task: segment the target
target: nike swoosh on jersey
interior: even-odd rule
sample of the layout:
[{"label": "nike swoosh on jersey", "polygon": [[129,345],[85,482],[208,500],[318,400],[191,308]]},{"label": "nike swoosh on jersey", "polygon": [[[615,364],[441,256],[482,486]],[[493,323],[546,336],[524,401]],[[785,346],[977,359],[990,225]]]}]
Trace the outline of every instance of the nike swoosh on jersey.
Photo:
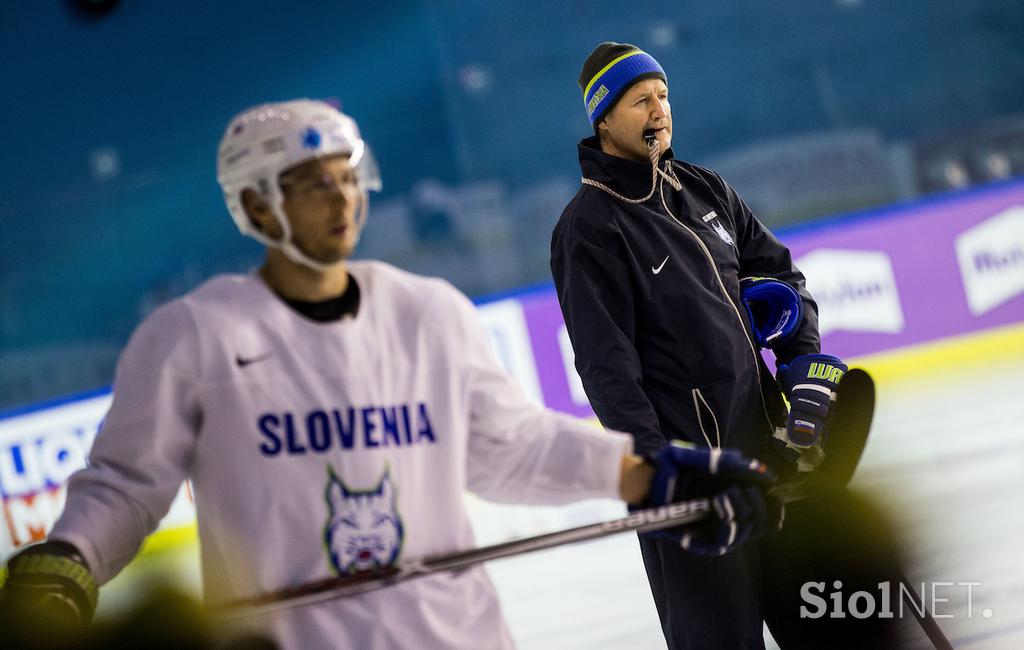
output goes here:
[{"label": "nike swoosh on jersey", "polygon": [[237,355],[235,360],[238,367],[245,367],[251,364],[266,360],[273,356],[273,352],[267,352],[267,353],[253,357],[245,358],[240,355]]},{"label": "nike swoosh on jersey", "polygon": [[669,258],[669,256],[666,256],[666,257],[659,266],[655,268],[653,265],[651,268],[652,272],[656,275],[659,274]]}]

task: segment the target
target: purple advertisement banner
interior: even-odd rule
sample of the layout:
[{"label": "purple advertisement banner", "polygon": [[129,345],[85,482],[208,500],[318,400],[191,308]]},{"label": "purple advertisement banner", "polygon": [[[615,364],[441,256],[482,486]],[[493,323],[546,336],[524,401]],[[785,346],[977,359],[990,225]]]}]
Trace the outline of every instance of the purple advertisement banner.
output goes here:
[{"label": "purple advertisement banner", "polygon": [[782,238],[808,280],[808,285],[819,304],[823,334],[823,351],[842,357],[853,357],[1024,321],[1024,183],[1016,183],[881,212]]},{"label": "purple advertisement banner", "polygon": [[543,294],[537,293],[522,302],[523,309],[532,344],[537,371],[544,403],[551,408],[577,416],[588,417],[593,415],[592,409],[582,393],[582,385],[573,367],[573,356],[555,291],[551,290]]},{"label": "purple advertisement banner", "polygon": [[[779,235],[808,279],[808,287],[819,304],[823,351],[846,359],[1024,321],[1024,183],[1016,182],[850,217]],[[572,355],[554,290],[533,291],[516,299],[522,308],[543,401],[552,408],[582,416],[592,414],[572,365]]]}]

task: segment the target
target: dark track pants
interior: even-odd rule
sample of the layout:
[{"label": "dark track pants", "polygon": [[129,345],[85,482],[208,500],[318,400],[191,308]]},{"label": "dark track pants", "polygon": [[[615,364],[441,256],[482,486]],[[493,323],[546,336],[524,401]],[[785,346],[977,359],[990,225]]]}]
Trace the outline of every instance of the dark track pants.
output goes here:
[{"label": "dark track pants", "polygon": [[[830,584],[840,578],[850,593],[859,589],[870,590],[880,581],[898,573],[898,545],[877,529],[875,515],[858,516],[854,507],[837,504],[834,498],[822,501],[809,500],[787,505],[785,529],[719,557],[700,556],[684,552],[672,539],[640,537],[641,552],[669,650],[714,649],[763,649],[763,621],[782,650],[833,648],[899,648],[900,626],[914,621],[855,620],[849,617],[839,620],[824,618],[814,621],[800,618],[800,587],[805,581],[816,580]],[[838,507],[841,517],[828,523],[830,514]]]},{"label": "dark track pants", "polygon": [[650,585],[669,650],[723,649],[728,650],[763,649],[762,620],[759,549],[756,543],[746,545],[729,554],[718,557],[705,557],[684,552],[675,541],[663,538],[649,538],[640,536],[640,545]]}]

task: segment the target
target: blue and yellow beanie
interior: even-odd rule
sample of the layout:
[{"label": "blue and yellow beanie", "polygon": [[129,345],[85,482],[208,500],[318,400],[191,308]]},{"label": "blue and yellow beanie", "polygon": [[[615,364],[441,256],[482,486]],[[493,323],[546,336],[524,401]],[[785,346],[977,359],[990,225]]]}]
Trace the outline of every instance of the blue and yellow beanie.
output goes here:
[{"label": "blue and yellow beanie", "polygon": [[583,94],[585,109],[591,124],[596,130],[596,126],[611,109],[626,90],[639,81],[651,78],[661,78],[667,85],[667,78],[660,64],[650,55],[631,44],[604,42],[597,46],[586,59],[578,80],[578,84]]}]

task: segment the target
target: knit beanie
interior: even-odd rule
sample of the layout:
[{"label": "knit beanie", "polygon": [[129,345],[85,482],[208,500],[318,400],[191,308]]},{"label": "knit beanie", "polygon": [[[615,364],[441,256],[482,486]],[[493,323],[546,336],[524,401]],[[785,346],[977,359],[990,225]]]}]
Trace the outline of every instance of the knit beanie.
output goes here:
[{"label": "knit beanie", "polygon": [[630,87],[639,81],[651,78],[659,78],[667,84],[667,78],[660,64],[650,55],[631,44],[608,42],[603,42],[593,50],[584,63],[577,82],[583,94],[585,109],[592,126],[596,126]]}]

